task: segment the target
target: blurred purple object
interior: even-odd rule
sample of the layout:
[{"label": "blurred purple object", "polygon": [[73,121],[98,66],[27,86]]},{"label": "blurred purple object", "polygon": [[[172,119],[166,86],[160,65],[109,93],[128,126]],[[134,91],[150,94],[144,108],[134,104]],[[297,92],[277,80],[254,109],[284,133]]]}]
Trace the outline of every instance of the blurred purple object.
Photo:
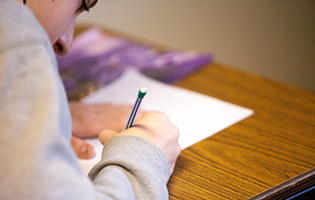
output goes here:
[{"label": "blurred purple object", "polygon": [[177,81],[205,65],[213,60],[213,54],[203,54],[187,51],[169,51],[159,52],[150,46],[125,39],[126,38],[115,37],[107,35],[98,28],[91,28],[75,38],[72,51],[67,56],[57,56],[57,60],[59,65],[59,71],[68,94],[78,86],[79,83],[95,81],[98,87],[103,86],[112,81],[125,71],[126,68],[134,68],[151,77],[164,82],[169,83]]}]

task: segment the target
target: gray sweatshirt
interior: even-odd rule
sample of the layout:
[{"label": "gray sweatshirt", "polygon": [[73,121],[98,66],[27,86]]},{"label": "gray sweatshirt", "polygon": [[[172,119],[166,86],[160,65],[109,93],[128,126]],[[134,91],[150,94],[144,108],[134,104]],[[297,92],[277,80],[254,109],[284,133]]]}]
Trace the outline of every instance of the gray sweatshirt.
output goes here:
[{"label": "gray sweatshirt", "polygon": [[106,143],[103,150],[102,160],[91,171],[88,177],[83,174],[78,164],[76,156],[70,144],[71,132],[71,118],[65,92],[59,76],[55,56],[46,33],[31,11],[21,3],[15,0],[0,0],[0,199],[77,199],[168,199],[168,193],[166,185],[169,179],[170,173],[168,162],[161,150],[148,140],[134,136],[116,136]]}]

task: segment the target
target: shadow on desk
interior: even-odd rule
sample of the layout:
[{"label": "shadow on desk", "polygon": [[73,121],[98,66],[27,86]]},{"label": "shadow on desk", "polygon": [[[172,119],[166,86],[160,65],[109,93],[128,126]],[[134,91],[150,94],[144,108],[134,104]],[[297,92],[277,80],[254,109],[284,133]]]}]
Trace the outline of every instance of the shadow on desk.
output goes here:
[{"label": "shadow on desk", "polygon": [[312,187],[305,190],[297,194],[292,196],[292,197],[285,199],[288,200],[310,200],[314,199],[315,195],[315,186],[312,186]]}]

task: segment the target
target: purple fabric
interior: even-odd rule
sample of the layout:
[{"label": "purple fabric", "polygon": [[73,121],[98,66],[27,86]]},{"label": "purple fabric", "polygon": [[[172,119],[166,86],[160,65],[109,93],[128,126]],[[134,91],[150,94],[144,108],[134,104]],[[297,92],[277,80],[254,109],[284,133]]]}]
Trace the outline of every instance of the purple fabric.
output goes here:
[{"label": "purple fabric", "polygon": [[150,46],[127,40],[123,38],[109,36],[105,34],[100,30],[96,28],[92,28],[79,35],[74,41],[72,52],[65,56],[57,56],[57,60],[59,65],[59,70],[67,92],[69,93],[77,87],[81,83],[94,81],[98,87],[105,85],[113,80],[123,73],[126,68],[132,67],[153,78],[168,83],[172,83],[179,80],[198,69],[202,67],[213,60],[213,54],[202,54],[186,51],[173,51],[159,52]]}]

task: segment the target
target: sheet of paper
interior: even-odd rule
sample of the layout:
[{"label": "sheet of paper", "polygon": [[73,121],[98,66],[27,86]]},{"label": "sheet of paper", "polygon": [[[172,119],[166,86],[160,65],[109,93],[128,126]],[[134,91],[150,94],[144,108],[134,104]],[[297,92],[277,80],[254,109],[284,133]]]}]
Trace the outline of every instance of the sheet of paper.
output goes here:
[{"label": "sheet of paper", "polygon": [[[134,104],[136,100],[138,92],[141,87],[146,87],[148,90],[147,94],[142,101],[141,109],[148,111],[152,110],[156,110],[164,112],[168,115],[172,123],[179,127],[180,133],[179,142],[183,150],[184,149],[232,125],[248,117],[253,114],[253,110],[238,106],[215,98],[184,89],[174,86],[162,83],[143,75],[135,70],[129,69],[121,76],[116,80],[107,86],[100,89],[82,100],[83,103],[100,103],[104,102],[118,104]],[[96,156],[89,160],[79,160],[80,166],[86,174],[100,159],[101,157],[102,146],[97,139],[90,139],[86,140],[95,147]]]}]

